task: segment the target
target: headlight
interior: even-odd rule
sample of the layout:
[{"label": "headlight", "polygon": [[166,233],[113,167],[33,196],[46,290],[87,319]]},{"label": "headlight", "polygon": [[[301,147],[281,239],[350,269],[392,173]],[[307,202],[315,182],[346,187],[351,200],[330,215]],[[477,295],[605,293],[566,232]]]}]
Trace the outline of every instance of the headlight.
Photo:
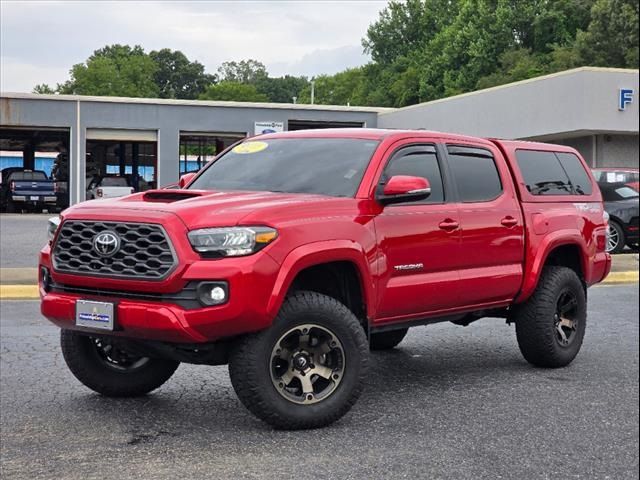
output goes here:
[{"label": "headlight", "polygon": [[224,257],[249,255],[258,251],[263,248],[277,238],[277,230],[267,227],[229,227],[225,228],[210,228],[194,230],[188,233],[189,240],[194,250],[207,257]]},{"label": "headlight", "polygon": [[52,217],[48,219],[48,221],[47,232],[49,241],[52,241],[59,226],[61,221],[60,222],[60,217]]}]

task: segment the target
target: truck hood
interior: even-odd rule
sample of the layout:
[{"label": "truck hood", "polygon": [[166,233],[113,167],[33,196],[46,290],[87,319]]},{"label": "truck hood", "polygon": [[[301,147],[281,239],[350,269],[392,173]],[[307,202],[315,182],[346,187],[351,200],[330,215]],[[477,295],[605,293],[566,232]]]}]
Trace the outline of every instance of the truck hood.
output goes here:
[{"label": "truck hood", "polygon": [[95,214],[98,209],[104,212],[105,217],[117,218],[119,210],[130,218],[132,212],[137,210],[142,221],[145,217],[145,212],[162,212],[178,216],[189,229],[222,226],[231,226],[239,224],[253,224],[276,225],[283,222],[322,215],[353,214],[357,212],[357,200],[352,198],[340,198],[309,194],[300,194],[265,192],[227,191],[222,192],[190,190],[153,190],[119,198],[87,201],[70,208],[65,213],[78,217],[82,216],[83,212]]}]

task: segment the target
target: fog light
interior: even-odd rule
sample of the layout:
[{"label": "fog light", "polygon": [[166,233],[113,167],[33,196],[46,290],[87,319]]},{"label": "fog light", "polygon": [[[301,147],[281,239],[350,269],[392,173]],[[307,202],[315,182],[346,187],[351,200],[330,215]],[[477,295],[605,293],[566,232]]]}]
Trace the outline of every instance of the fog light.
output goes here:
[{"label": "fog light", "polygon": [[198,293],[198,298],[201,303],[206,306],[211,306],[225,304],[228,300],[229,293],[228,290],[228,284],[225,282],[203,282],[199,284],[197,289]]},{"label": "fog light", "polygon": [[224,289],[218,286],[217,286],[213,288],[212,287],[210,294],[211,299],[215,302],[218,303],[223,302],[226,298],[226,293]]}]

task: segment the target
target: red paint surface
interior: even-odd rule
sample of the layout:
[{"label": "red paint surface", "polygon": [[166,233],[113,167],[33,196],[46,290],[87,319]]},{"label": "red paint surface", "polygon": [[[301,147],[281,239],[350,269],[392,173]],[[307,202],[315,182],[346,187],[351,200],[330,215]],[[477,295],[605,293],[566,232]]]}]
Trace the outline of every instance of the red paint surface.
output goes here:
[{"label": "red paint surface", "polygon": [[[357,269],[370,323],[378,325],[503,306],[526,300],[535,288],[546,259],[554,248],[570,245],[578,249],[586,285],[601,281],[610,271],[610,256],[604,252],[605,227],[600,193],[594,181],[592,196],[531,196],[524,186],[513,155],[516,148],[545,149],[579,154],[572,148],[525,142],[501,142],[428,131],[336,130],[290,132],[262,136],[260,140],[279,137],[347,137],[375,139],[380,142],[354,198],[336,198],[314,195],[259,192],[229,192],[187,191],[195,196],[170,203],[146,200],[143,193],[117,199],[79,204],[64,212],[63,221],[74,219],[161,223],[169,234],[179,259],[179,266],[161,282],[87,277],[56,273],[51,266],[49,245],[41,251],[40,264],[49,268],[57,283],[131,291],[172,293],[197,280],[228,280],[231,300],[223,306],[186,310],[176,305],[122,299],[117,302],[117,335],[180,342],[204,342],[269,327],[297,274],[307,267],[334,261],[351,262]],[[492,150],[504,186],[501,196],[488,202],[392,205],[383,207],[374,197],[385,163],[397,148],[415,143],[468,145]],[[187,232],[192,229],[238,225],[264,225],[278,229],[278,239],[259,252],[251,256],[213,260],[201,259],[188,243]],[[62,328],[74,328],[75,295],[46,293],[41,289],[43,314]]]}]

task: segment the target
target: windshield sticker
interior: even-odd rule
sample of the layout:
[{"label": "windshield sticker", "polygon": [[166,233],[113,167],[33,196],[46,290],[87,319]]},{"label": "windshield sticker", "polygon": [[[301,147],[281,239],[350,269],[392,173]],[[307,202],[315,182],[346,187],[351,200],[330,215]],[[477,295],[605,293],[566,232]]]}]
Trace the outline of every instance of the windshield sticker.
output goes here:
[{"label": "windshield sticker", "polygon": [[242,154],[250,154],[259,152],[264,150],[268,147],[268,143],[261,141],[252,141],[248,142],[244,142],[236,146],[231,150],[235,153]]}]

